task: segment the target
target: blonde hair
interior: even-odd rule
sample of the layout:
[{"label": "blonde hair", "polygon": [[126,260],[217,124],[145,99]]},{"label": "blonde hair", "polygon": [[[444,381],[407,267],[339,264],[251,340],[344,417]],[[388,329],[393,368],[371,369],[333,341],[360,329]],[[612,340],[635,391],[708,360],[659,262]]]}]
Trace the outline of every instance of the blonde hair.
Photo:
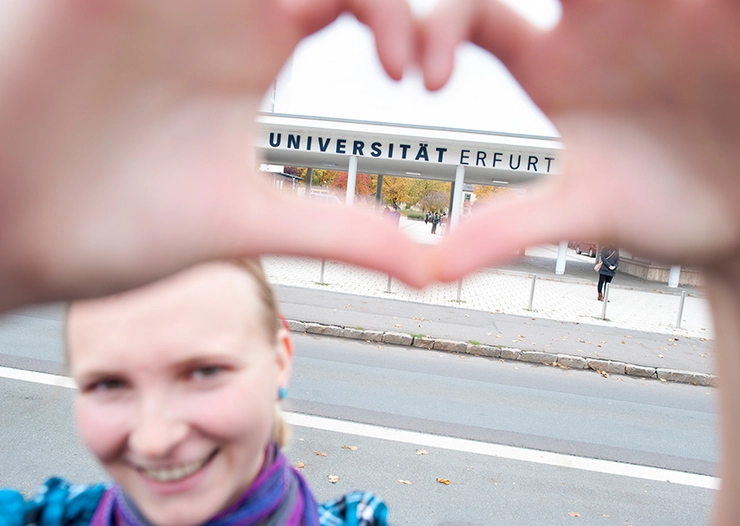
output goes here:
[{"label": "blonde hair", "polygon": [[[265,309],[265,326],[275,343],[281,329],[288,330],[278,309],[274,292],[268,281],[263,268],[259,259],[255,258],[229,259],[234,265],[246,271],[254,280],[257,287],[258,294]],[[282,417],[279,400],[275,405],[275,415],[272,432],[272,439],[282,448],[287,443],[289,434],[289,427]]]}]

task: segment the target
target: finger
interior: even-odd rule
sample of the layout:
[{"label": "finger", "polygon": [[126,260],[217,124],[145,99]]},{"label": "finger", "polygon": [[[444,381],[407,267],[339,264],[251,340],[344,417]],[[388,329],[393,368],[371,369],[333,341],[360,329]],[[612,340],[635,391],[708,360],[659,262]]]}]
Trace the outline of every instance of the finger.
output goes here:
[{"label": "finger", "polygon": [[343,12],[351,12],[361,22],[367,25],[375,35],[377,51],[381,62],[390,76],[397,80],[401,78],[404,70],[414,55],[414,23],[409,4],[404,0],[278,0],[284,10],[304,31],[304,36],[318,31],[333,21]]},{"label": "finger", "polygon": [[495,0],[447,0],[440,3],[422,24],[421,37],[421,65],[425,80],[426,87],[433,90],[441,88],[448,81],[453,69],[455,48],[462,42],[468,40],[493,53],[508,66],[514,62],[520,53],[538,32],[532,25],[508,7]]},{"label": "finger", "polygon": [[[302,199],[278,196],[260,211],[252,210],[242,218],[242,228],[232,231],[238,234],[232,251],[239,255],[264,254],[299,255],[337,260],[387,273],[414,287],[420,288],[427,284],[432,276],[427,263],[428,251],[399,232],[397,226],[366,211],[347,206],[318,203]],[[261,220],[254,221],[255,215],[261,215]]]},{"label": "finger", "polygon": [[415,54],[415,26],[410,7],[405,0],[349,0],[349,8],[354,13],[358,20],[368,25],[375,35],[378,55],[387,73],[393,78],[397,80],[402,78],[404,70],[410,63]]},{"label": "finger", "polygon": [[487,266],[501,264],[514,259],[517,251],[543,242],[556,242],[566,239],[598,239],[598,226],[584,220],[580,208],[571,203],[559,185],[553,185],[530,197],[509,199],[500,203],[494,203],[461,222],[437,248],[437,253],[431,260],[435,263],[434,277],[443,281],[454,281],[471,272]]}]

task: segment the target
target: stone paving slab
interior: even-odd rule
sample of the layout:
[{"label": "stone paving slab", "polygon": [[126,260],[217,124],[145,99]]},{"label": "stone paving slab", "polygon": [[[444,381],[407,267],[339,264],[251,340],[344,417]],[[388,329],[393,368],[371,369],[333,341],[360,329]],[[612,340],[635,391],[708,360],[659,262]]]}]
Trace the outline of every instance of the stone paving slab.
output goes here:
[{"label": "stone paving slab", "polygon": [[538,277],[536,281],[532,310],[528,311],[533,281],[532,277],[523,273],[500,270],[485,270],[465,278],[462,283],[432,284],[420,291],[395,281],[389,282],[387,275],[339,262],[325,261],[322,283],[321,261],[305,258],[282,256],[269,256],[262,259],[268,278],[272,284],[284,285],[435,305],[455,306],[492,313],[512,314],[540,319],[585,323],[596,326],[615,327],[696,338],[711,338],[713,334],[709,306],[705,298],[693,295],[686,297],[680,329],[677,322],[681,297],[676,294],[611,287],[605,316],[602,320],[604,303],[597,301],[595,287],[587,283]]}]

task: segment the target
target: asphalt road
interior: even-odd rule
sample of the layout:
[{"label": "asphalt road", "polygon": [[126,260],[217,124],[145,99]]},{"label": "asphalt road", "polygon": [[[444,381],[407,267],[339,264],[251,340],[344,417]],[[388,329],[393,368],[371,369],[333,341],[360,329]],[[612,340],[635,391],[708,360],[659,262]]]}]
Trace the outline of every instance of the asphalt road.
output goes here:
[{"label": "asphalt road", "polygon": [[[388,502],[393,525],[542,525],[577,524],[650,525],[709,524],[713,491],[701,483],[709,477],[694,477],[677,484],[646,477],[643,465],[666,469],[666,478],[679,480],[681,473],[713,475],[718,454],[714,389],[612,376],[606,379],[594,374],[382,345],[297,335],[295,369],[286,406],[291,418],[305,418],[301,425],[294,425],[288,454],[294,462],[304,462],[303,471],[320,500],[353,489],[372,489]],[[12,486],[30,492],[49,475],[59,474],[79,482],[93,482],[104,476],[77,441],[70,415],[73,390],[0,377],[0,486]],[[61,316],[58,308],[34,309],[0,320],[0,366],[55,372],[63,358],[60,342]],[[598,466],[584,469],[584,458],[613,461],[620,475]],[[469,444],[510,445],[511,449],[472,453]],[[542,451],[566,454],[566,462],[544,463]],[[334,485],[328,481],[330,474],[340,478]],[[415,432],[410,439],[399,430]],[[437,482],[437,478],[449,480],[449,485]]]}]

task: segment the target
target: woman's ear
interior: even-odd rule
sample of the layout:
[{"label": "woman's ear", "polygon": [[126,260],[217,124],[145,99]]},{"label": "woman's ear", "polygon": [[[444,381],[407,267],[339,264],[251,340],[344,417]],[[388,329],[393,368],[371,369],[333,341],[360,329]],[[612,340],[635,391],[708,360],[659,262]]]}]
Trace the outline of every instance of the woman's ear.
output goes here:
[{"label": "woman's ear", "polygon": [[281,387],[288,387],[292,371],[293,355],[294,351],[292,342],[290,338],[290,334],[288,330],[282,327],[277,334],[277,350],[276,361],[278,368],[278,385]]}]

